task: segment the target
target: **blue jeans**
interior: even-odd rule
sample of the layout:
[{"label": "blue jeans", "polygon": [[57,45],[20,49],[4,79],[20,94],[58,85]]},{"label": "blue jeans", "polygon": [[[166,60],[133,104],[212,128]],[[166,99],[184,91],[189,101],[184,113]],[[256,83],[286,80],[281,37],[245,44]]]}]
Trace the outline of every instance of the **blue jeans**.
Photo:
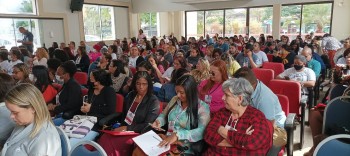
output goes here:
[{"label": "blue jeans", "polygon": [[85,137],[79,139],[77,138],[70,138],[70,142],[71,146],[72,147],[81,141],[85,141],[85,140],[89,141],[93,141],[99,134],[99,133],[94,131],[90,131]]},{"label": "blue jeans", "polygon": [[59,126],[63,124],[63,123],[67,120],[62,118],[62,114],[63,113],[59,114],[53,119],[53,124],[54,122],[55,126]]}]

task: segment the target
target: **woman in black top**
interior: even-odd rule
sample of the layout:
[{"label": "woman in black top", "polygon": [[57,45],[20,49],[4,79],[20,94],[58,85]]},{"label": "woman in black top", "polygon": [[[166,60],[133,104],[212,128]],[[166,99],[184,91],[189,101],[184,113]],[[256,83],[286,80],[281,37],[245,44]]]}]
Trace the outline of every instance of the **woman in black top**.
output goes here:
[{"label": "woman in black top", "polygon": [[153,93],[153,89],[152,82],[151,78],[147,72],[143,71],[138,71],[134,76],[132,81],[131,86],[132,91],[127,95],[124,101],[123,111],[121,118],[121,127],[114,129],[114,131],[122,131],[126,130],[129,131],[133,131],[137,133],[141,133],[145,131],[149,123],[153,123],[157,117],[159,113],[159,102],[157,98]]},{"label": "woman in black top", "polygon": [[112,82],[110,75],[108,72],[102,69],[101,69],[93,71],[90,75],[90,79],[92,86],[89,90],[88,95],[87,101],[84,101],[82,106],[81,107],[81,112],[89,116],[92,116],[97,117],[97,121],[91,131],[87,133],[84,137],[79,139],[77,138],[72,138],[71,137],[70,142],[72,146],[77,143],[83,140],[94,140],[99,134],[97,131],[101,129],[100,124],[99,126],[99,121],[105,117],[116,112],[116,97],[114,89],[109,86],[113,83]]},{"label": "woman in black top", "polygon": [[88,54],[87,56],[86,48],[82,46],[79,46],[77,50],[77,54],[75,58],[75,63],[77,68],[81,70],[82,72],[86,72],[87,74],[88,70],[90,64],[90,60]]}]

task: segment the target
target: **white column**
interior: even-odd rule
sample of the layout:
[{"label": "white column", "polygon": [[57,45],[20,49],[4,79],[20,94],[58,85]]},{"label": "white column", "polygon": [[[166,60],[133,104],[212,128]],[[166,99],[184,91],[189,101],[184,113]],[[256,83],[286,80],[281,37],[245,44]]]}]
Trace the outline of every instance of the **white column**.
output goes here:
[{"label": "white column", "polygon": [[274,5],[273,6],[273,18],[272,31],[272,35],[274,38],[275,39],[279,39],[280,35],[280,31],[281,11],[282,5],[280,4],[276,4]]}]

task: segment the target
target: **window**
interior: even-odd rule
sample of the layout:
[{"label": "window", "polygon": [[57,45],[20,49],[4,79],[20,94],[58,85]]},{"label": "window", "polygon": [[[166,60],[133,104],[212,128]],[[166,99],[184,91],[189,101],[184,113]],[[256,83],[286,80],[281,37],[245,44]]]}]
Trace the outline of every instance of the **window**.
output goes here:
[{"label": "window", "polygon": [[225,36],[243,35],[243,36],[247,33],[246,20],[247,13],[247,9],[231,9],[229,10],[225,10]]},{"label": "window", "polygon": [[141,15],[140,13],[141,28],[146,36],[148,37],[146,38],[150,38],[154,36],[159,36],[158,34],[158,32],[159,34],[157,25],[158,21],[158,13],[142,13]]},{"label": "window", "polygon": [[302,20],[301,31],[301,35],[304,36],[309,33],[314,32],[316,37],[317,36],[321,36],[325,34],[326,33],[330,33],[331,25],[332,4],[333,3],[325,3],[321,4],[311,4],[303,5]]},{"label": "window", "polygon": [[204,34],[204,11],[200,11],[196,12],[186,12],[186,27],[187,37],[195,37],[197,39],[201,36],[205,35]]},{"label": "window", "polygon": [[36,50],[36,48],[41,46],[40,32],[39,29],[39,20],[37,19],[30,19],[4,18],[0,18],[0,24],[1,22],[0,29],[0,46],[4,46],[8,50],[12,48],[10,47],[16,46],[20,46],[21,44],[22,43],[17,43],[17,40],[22,40],[23,36],[18,30],[19,27],[23,27],[27,29],[29,31],[33,33],[34,37],[34,50]]},{"label": "window", "polygon": [[285,35],[289,37],[291,41],[292,40],[295,39],[298,34],[299,36],[300,31],[300,27],[301,21],[300,22],[301,16],[301,5],[291,5],[287,6],[282,6],[281,17],[281,26],[280,35]]},{"label": "window", "polygon": [[113,11],[114,8],[109,6],[91,5],[87,5],[85,4],[83,8],[83,16],[84,26],[85,40],[88,41],[93,41],[110,40],[114,40],[115,38],[114,9]]},{"label": "window", "polygon": [[224,14],[223,16],[224,12],[223,10],[214,10],[210,11],[205,11],[205,34],[209,34],[210,36],[214,36],[216,33],[220,35],[218,36],[223,36],[223,32]]},{"label": "window", "polygon": [[250,8],[249,11],[249,35],[252,36],[253,36],[258,39],[260,34],[271,35],[272,33],[272,26],[273,12],[273,8],[271,7],[262,7],[258,8]]},{"label": "window", "polygon": [[12,1],[6,0],[0,0],[0,13],[7,14],[36,14],[35,0],[10,0]]}]

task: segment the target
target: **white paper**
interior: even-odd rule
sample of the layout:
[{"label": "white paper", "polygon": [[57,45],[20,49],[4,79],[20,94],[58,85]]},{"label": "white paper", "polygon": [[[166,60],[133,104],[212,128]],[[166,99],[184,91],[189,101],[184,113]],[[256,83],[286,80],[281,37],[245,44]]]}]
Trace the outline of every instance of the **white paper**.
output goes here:
[{"label": "white paper", "polygon": [[148,132],[133,138],[133,140],[142,150],[146,155],[152,156],[156,156],[161,154],[165,152],[170,150],[170,146],[162,147],[158,147],[159,144],[163,139],[160,138],[155,132],[151,130],[151,131]]}]

